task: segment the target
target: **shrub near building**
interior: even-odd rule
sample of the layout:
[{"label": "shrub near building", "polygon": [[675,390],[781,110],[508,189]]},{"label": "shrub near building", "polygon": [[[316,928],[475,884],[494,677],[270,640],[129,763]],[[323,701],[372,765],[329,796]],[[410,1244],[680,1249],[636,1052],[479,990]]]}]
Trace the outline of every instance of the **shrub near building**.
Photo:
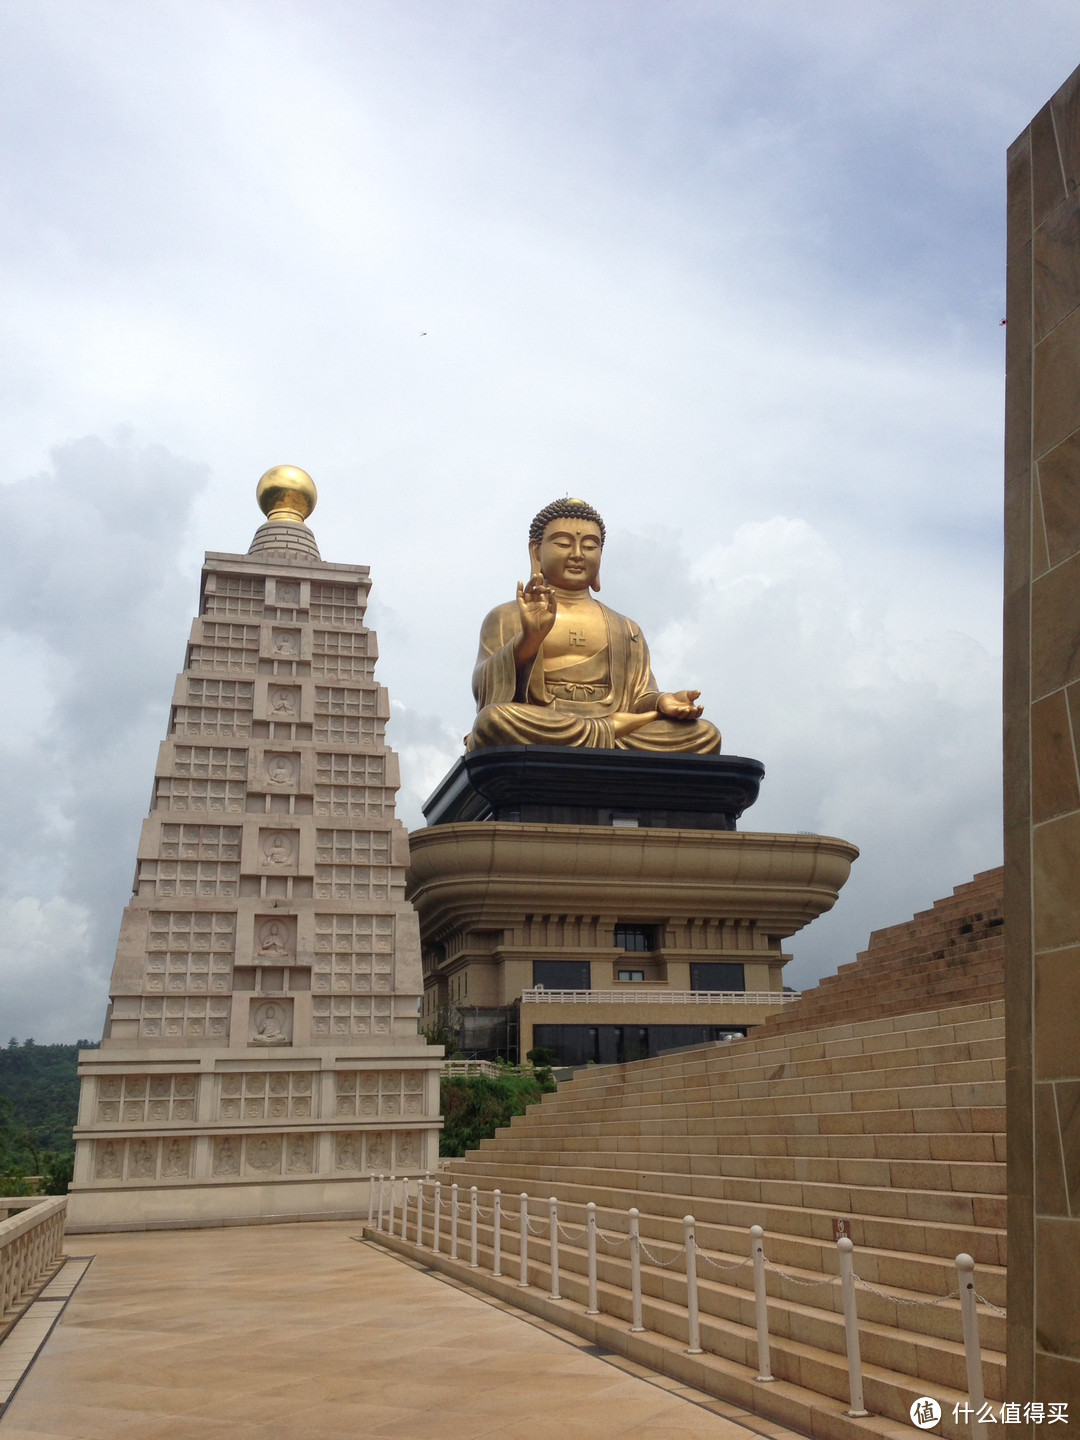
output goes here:
[{"label": "shrub near building", "polygon": [[440,1155],[456,1157],[463,1156],[467,1150],[477,1148],[482,1140],[493,1136],[497,1129],[509,1125],[513,1116],[523,1114],[528,1106],[540,1100],[544,1094],[555,1089],[555,1082],[550,1069],[542,1068],[524,1073],[509,1069],[495,1079],[486,1076],[444,1077],[441,1083],[441,1106],[445,1121],[440,1143]]}]

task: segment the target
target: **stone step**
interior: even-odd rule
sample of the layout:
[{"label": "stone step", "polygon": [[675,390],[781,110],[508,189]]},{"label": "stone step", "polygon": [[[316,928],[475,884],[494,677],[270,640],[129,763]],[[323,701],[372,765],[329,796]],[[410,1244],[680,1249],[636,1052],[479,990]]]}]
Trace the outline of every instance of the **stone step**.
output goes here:
[{"label": "stone step", "polygon": [[969,1007],[978,1014],[967,1018],[969,1006],[947,1021],[921,1014],[913,1018],[920,1023],[898,1029],[888,1021],[867,1022],[863,1026],[836,1025],[781,1035],[752,1036],[727,1044],[706,1046],[672,1056],[662,1056],[625,1066],[590,1067],[577,1073],[569,1086],[560,1087],[559,1097],[571,1089],[579,1095],[609,1087],[667,1085],[699,1074],[710,1080],[734,1072],[742,1073],[757,1065],[766,1071],[773,1066],[833,1055],[883,1051],[903,1051],[912,1048],[989,1039],[1004,1042],[1004,1016],[987,1016],[985,1006]]},{"label": "stone step", "polygon": [[[662,1152],[688,1155],[751,1156],[828,1157],[838,1159],[929,1160],[980,1163],[1005,1162],[1004,1134],[966,1131],[937,1134],[863,1134],[851,1135],[727,1133],[721,1136],[714,1131],[706,1135],[674,1135],[662,1138]],[[511,1142],[518,1152],[556,1150],[569,1164],[574,1156],[598,1154],[594,1137],[524,1133],[505,1127],[468,1154],[480,1157]],[[609,1137],[607,1149],[622,1153],[645,1153],[630,1137]],[[654,1154],[658,1147],[654,1140],[649,1147]]]},{"label": "stone step", "polygon": [[604,1092],[581,1095],[572,1106],[569,1101],[548,1106],[546,1113],[555,1114],[572,1111],[576,1115],[617,1107],[621,1111],[635,1113],[660,1105],[676,1117],[683,1112],[681,1106],[728,1105],[739,1100],[928,1086],[1004,1081],[1005,1059],[1001,1053],[977,1059],[969,1058],[939,1062],[921,1060],[918,1051],[889,1054],[886,1064],[852,1063],[846,1067],[776,1066],[772,1074],[733,1076],[709,1085],[661,1085],[612,1087]]},{"label": "stone step", "polygon": [[[620,1151],[599,1147],[589,1153],[588,1168],[595,1171],[624,1171],[701,1177],[834,1186],[875,1187],[1000,1195],[1005,1193],[1005,1167],[1002,1163],[897,1159],[786,1157],[756,1155],[679,1153],[673,1148]],[[544,1164],[557,1170],[583,1164],[581,1151],[564,1148],[557,1136],[546,1149],[521,1147],[512,1135],[499,1150],[497,1164]],[[479,1151],[466,1158],[483,1165],[487,1152]]]},{"label": "stone step", "polygon": [[[957,1107],[948,1106],[884,1110],[782,1113],[774,1115],[733,1115],[714,1117],[707,1122],[695,1121],[682,1128],[687,1135],[868,1135],[889,1134],[1004,1133],[1005,1107],[1001,1105]],[[575,1137],[605,1136],[630,1142],[643,1134],[661,1136],[678,1132],[657,1122],[631,1122],[611,1121],[572,1126]],[[516,1117],[510,1127],[500,1127],[494,1140],[513,1134],[542,1136],[572,1133],[567,1124],[550,1124],[531,1107],[523,1116]]]},{"label": "stone step", "polygon": [[537,1193],[536,1186],[546,1190],[573,1174],[577,1183],[649,1193],[660,1191],[691,1196],[697,1201],[706,1200],[822,1209],[836,1215],[856,1215],[926,1220],[944,1224],[1005,1226],[1005,1195],[835,1184],[693,1175],[583,1167],[574,1170],[554,1164],[516,1162],[512,1156],[495,1161],[471,1161],[459,1172],[494,1177],[506,1177],[508,1188]]},{"label": "stone step", "polygon": [[[653,1215],[679,1219],[691,1213],[700,1224],[748,1232],[750,1225],[761,1224],[768,1234],[832,1240],[834,1217],[847,1219],[856,1246],[951,1259],[965,1250],[981,1264],[1005,1265],[1005,1204],[999,1197],[970,1197],[970,1209],[943,1216],[912,1215],[906,1209],[907,1195],[884,1197],[878,1207],[861,1210],[831,1204],[787,1203],[762,1198],[739,1199],[708,1194],[701,1187],[715,1182],[694,1181],[690,1186],[665,1186],[662,1174],[648,1189],[619,1175],[602,1184],[590,1171],[560,1171],[553,1177],[541,1177],[520,1171],[452,1162],[454,1168],[446,1171],[445,1191],[454,1180],[466,1191],[473,1184],[488,1194],[497,1187],[506,1195],[546,1193],[582,1207],[591,1201],[612,1212],[624,1213],[632,1206]],[[851,1202],[851,1191],[834,1198]]]},{"label": "stone step", "polygon": [[[866,1242],[870,1222],[860,1222],[857,1217],[850,1222],[858,1272],[865,1281],[938,1298],[956,1289],[955,1255],[965,1250],[972,1236],[980,1245],[979,1290],[992,1304],[1005,1305],[1005,1267],[997,1262],[999,1232],[939,1227],[942,1253],[913,1253]],[[830,1214],[806,1212],[816,1223],[812,1233],[788,1234],[776,1229],[766,1229],[766,1250],[771,1262],[810,1277],[837,1273],[838,1261]],[[636,1196],[642,1234],[648,1242],[681,1247],[686,1197],[658,1197],[644,1193]],[[749,1227],[718,1223],[696,1213],[699,1245],[727,1262],[741,1263],[749,1254]],[[577,1199],[560,1194],[560,1223],[583,1230],[587,1212],[581,1189]],[[629,1206],[615,1209],[595,1201],[600,1229],[625,1233]],[[502,1214],[516,1228],[519,1192],[502,1192]],[[477,1185],[479,1216],[493,1209],[493,1189]],[[729,1282],[752,1290],[753,1280],[749,1266],[732,1272]],[[469,1187],[458,1188],[462,1233],[468,1225]],[[530,1197],[530,1214],[546,1213],[547,1197]],[[450,1190],[442,1186],[442,1212],[444,1224],[449,1224]],[[433,1190],[426,1190],[425,1223],[430,1226],[433,1210]],[[771,1270],[770,1293],[779,1293]],[[918,1312],[933,1321],[936,1310]]]}]

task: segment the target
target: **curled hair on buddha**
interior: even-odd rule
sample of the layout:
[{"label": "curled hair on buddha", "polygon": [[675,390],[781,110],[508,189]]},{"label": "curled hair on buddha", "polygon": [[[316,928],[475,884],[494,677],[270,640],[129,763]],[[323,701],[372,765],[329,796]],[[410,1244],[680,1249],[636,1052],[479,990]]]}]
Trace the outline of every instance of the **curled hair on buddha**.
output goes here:
[{"label": "curled hair on buddha", "polygon": [[590,505],[582,500],[573,498],[563,498],[554,501],[539,511],[532,521],[529,530],[529,541],[538,544],[542,541],[545,529],[550,522],[559,519],[579,519],[591,521],[596,524],[600,533],[602,547],[606,538],[606,528],[600,514]]}]

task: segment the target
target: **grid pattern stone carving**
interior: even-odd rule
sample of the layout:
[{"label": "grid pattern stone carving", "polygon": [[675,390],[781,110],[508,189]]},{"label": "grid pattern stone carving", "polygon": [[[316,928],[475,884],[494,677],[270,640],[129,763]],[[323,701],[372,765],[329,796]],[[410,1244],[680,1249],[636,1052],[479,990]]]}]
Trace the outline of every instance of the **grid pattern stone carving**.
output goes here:
[{"label": "grid pattern stone carving", "polygon": [[[146,995],[140,1001],[139,1026],[141,1036],[171,1040],[201,1040],[208,1039],[220,1042],[228,1038],[231,1002],[227,996],[218,998],[196,995],[168,995],[164,997]],[[114,1013],[117,1018],[126,1018],[127,1006],[119,998],[114,1004]]]},{"label": "grid pattern stone carving", "polygon": [[390,991],[393,983],[394,920],[391,916],[337,915],[317,914],[312,988],[316,991],[352,992]]},{"label": "grid pattern stone carving", "polygon": [[256,673],[259,655],[259,627],[254,625],[206,622],[202,629],[202,641],[192,644],[189,659],[189,670],[196,671]]},{"label": "grid pattern stone carving", "polygon": [[139,894],[148,893],[143,886],[154,887],[149,892],[164,896],[234,896],[239,892],[240,827],[166,824],[162,826],[159,860],[141,860],[139,868]]},{"label": "grid pattern stone carving", "polygon": [[374,1034],[390,1034],[393,1003],[390,997],[342,996],[312,996],[312,1031],[316,1036],[349,1037],[362,1037]]},{"label": "grid pattern stone carving", "polygon": [[379,1116],[424,1115],[424,1077],[419,1071],[381,1071],[339,1072],[336,1079],[335,1114],[339,1117],[371,1118]]},{"label": "grid pattern stone carving", "polygon": [[392,796],[388,796],[386,790],[385,757],[326,753],[317,753],[314,795],[314,812],[319,815],[348,816],[364,816],[377,819],[392,811]]},{"label": "grid pattern stone carving", "polygon": [[148,992],[227,992],[230,984],[235,944],[235,916],[228,913],[157,912],[151,912],[147,945],[147,968],[145,983]]},{"label": "grid pattern stone carving", "polygon": [[253,697],[253,682],[190,678],[187,683],[187,704],[175,706],[173,721],[173,732],[179,735],[213,734],[225,736],[248,736],[251,732]]},{"label": "grid pattern stone carving", "polygon": [[262,577],[253,578],[218,574],[213,577],[213,589],[208,585],[204,598],[203,614],[208,615],[235,616],[261,616],[264,610],[265,582]]},{"label": "grid pattern stone carving", "polygon": [[141,1123],[190,1122],[196,1118],[197,1098],[197,1081],[194,1075],[157,1074],[149,1075],[105,1076],[98,1081],[96,1114],[99,1122],[106,1123]]},{"label": "grid pattern stone carving", "polygon": [[375,659],[370,642],[370,632],[344,633],[316,630],[313,637],[312,672],[316,678],[350,680],[357,679],[369,681],[373,679]]},{"label": "grid pattern stone carving", "polygon": [[220,1084],[219,1117],[222,1121],[238,1120],[253,1121],[310,1118],[314,1112],[313,1074],[309,1071],[264,1073],[254,1072],[222,1075]]},{"label": "grid pattern stone carving", "polygon": [[340,628],[357,628],[363,623],[364,608],[359,599],[357,587],[315,582],[311,584],[310,617],[313,622]]}]

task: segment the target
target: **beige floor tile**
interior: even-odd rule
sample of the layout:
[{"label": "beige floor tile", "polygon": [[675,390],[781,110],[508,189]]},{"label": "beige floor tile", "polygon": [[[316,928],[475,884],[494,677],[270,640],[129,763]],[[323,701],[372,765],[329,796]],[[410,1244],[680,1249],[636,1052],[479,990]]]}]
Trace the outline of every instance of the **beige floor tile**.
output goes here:
[{"label": "beige floor tile", "polygon": [[577,1336],[569,1344],[554,1327],[531,1323],[352,1239],[355,1226],[330,1224],[80,1237],[80,1252],[96,1256],[43,1350],[0,1421],[0,1440],[336,1440],[337,1436],[391,1440],[737,1440],[750,1440],[735,1421],[695,1403],[695,1393],[624,1360],[617,1366],[585,1352]]}]

